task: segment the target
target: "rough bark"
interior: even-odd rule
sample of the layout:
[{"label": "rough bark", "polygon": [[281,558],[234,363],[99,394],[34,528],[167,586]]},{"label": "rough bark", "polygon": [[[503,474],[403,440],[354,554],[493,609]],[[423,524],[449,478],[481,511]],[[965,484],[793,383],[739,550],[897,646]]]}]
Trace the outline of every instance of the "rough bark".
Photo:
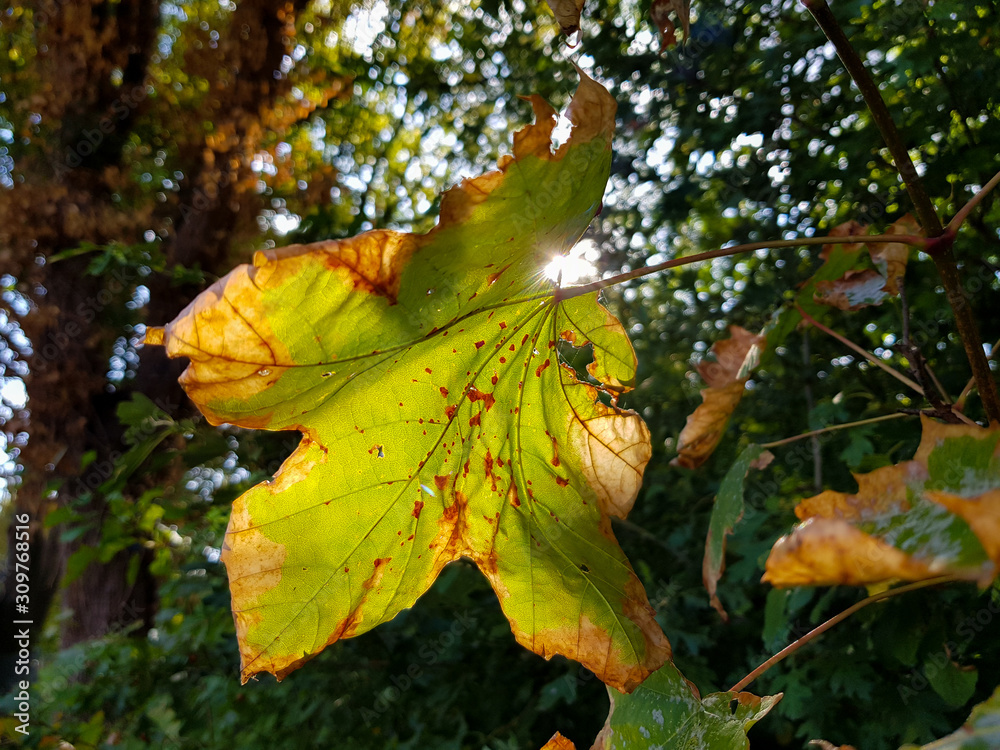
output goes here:
[{"label": "rough bark", "polygon": [[[173,286],[167,273],[142,278],[131,268],[98,276],[86,275],[88,256],[57,260],[58,254],[85,244],[139,243],[150,228],[162,237],[167,269],[196,264],[211,273],[222,273],[231,265],[234,248],[257,231],[256,216],[261,204],[250,162],[275,125],[288,127],[295,119],[276,123],[271,111],[293,85],[287,76],[275,75],[294,37],[294,20],[305,1],[245,0],[235,9],[216,44],[195,46],[183,63],[210,78],[208,107],[194,112],[171,106],[156,90],[150,72],[161,17],[157,0],[46,2],[34,10],[37,55],[22,75],[21,87],[39,94],[14,105],[40,115],[39,129],[16,163],[15,173],[26,178],[0,194],[0,265],[19,279],[18,291],[33,305],[29,315],[15,317],[32,343],[27,381],[30,416],[6,429],[28,431],[29,439],[19,458],[24,471],[15,495],[15,513],[30,515],[32,542],[32,617],[36,631],[56,594],[68,551],[55,530],[41,526],[47,513],[80,497],[125,449],[115,407],[136,388],[180,417],[188,408],[175,379],[183,364],[167,362],[160,351],[143,351],[136,379],[109,392],[106,375],[114,341],[124,332],[115,317],[139,282],[150,288],[150,302],[142,312],[152,325],[170,321],[200,289]],[[155,580],[148,573],[149,552],[140,547],[120,553],[106,564],[94,564],[65,590],[63,604],[74,611],[62,633],[65,645],[100,636],[136,621],[142,634],[151,625],[156,601]],[[127,143],[138,126],[175,138],[182,189],[161,204],[141,194],[128,176]],[[180,478],[182,468],[176,463],[156,476],[139,476],[124,494],[131,498],[153,484],[169,484]],[[0,604],[0,631],[15,620],[12,587],[6,586]],[[142,556],[141,575],[130,585],[126,576],[133,555]],[[88,508],[100,517],[105,499],[94,495]],[[81,457],[93,450],[98,457],[81,473]],[[0,632],[0,649],[7,652],[13,639]],[[100,543],[97,530],[81,543]]]}]

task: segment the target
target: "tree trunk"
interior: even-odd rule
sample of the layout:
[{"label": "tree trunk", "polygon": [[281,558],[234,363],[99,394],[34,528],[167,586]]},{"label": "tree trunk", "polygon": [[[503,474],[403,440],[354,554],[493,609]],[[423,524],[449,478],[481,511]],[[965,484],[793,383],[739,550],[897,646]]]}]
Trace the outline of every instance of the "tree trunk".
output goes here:
[{"label": "tree trunk", "polygon": [[[34,34],[36,55],[20,74],[20,91],[47,92],[13,104],[31,139],[15,156],[15,187],[0,191],[0,264],[18,279],[17,291],[32,308],[25,316],[8,309],[31,343],[26,381],[30,414],[6,429],[30,434],[19,458],[24,472],[14,494],[14,514],[31,518],[30,614],[16,613],[11,561],[0,601],[0,665],[15,658],[11,621],[31,619],[36,634],[58,592],[69,549],[60,539],[60,530],[42,527],[46,514],[90,494],[87,510],[99,519],[106,510],[105,499],[94,491],[125,449],[115,408],[137,389],[175,418],[192,414],[176,380],[184,364],[168,361],[160,350],[144,350],[134,380],[110,387],[106,374],[115,343],[125,332],[116,317],[139,283],[150,289],[150,302],[141,312],[151,325],[169,322],[201,289],[172,285],[169,272],[178,264],[220,274],[229,268],[235,239],[257,234],[256,216],[262,202],[250,163],[268,135],[267,116],[293,85],[287,76],[276,75],[294,37],[294,19],[305,3],[245,0],[231,13],[216,42],[187,52],[183,63],[210,77],[211,111],[190,111],[170,105],[150,71],[162,20],[157,0],[71,1],[41,5],[26,24]],[[153,624],[157,584],[148,571],[150,551],[137,544],[103,564],[94,562],[64,590],[63,604],[74,612],[62,631],[65,646],[138,622],[140,636]],[[131,179],[128,146],[140,124],[144,139],[153,128],[176,139],[181,190],[159,203]],[[148,243],[150,230],[161,238],[167,272],[143,277],[130,265],[96,275],[86,273],[92,255],[59,256],[84,245]],[[177,484],[184,469],[176,462],[155,476],[136,476],[122,493],[132,499],[151,486]],[[229,136],[222,145],[210,139],[206,122]],[[140,574],[129,584],[127,572],[138,555]],[[80,542],[96,546],[102,537],[98,528]],[[0,680],[10,680],[15,671],[4,666]],[[91,451],[96,457],[81,471],[82,461]]]}]

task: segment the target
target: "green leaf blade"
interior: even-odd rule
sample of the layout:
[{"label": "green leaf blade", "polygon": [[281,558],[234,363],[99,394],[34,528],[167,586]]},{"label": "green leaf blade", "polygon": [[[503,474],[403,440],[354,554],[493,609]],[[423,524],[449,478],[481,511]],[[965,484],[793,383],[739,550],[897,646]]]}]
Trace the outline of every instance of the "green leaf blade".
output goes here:
[{"label": "green leaf blade", "polygon": [[[595,750],[653,750],[733,750],[750,747],[745,733],[781,700],[781,694],[761,698],[748,693],[714,693],[701,700],[696,689],[673,664],[666,664],[651,676],[632,695],[620,696],[609,690],[612,706],[604,728],[595,744]],[[734,700],[736,704],[735,710],[730,709]]]},{"label": "green leaf blade", "polygon": [[[554,112],[537,97],[532,100],[539,123],[515,135],[515,155],[501,160],[501,170],[466,182],[443,196],[440,226],[423,236],[374,230],[349,240],[294,247],[256,255],[254,266],[240,266],[150,341],[167,345],[168,354],[192,359],[181,383],[211,421],[275,430],[300,429],[304,440],[273,479],[236,500],[224,550],[246,679],[263,670],[282,677],[337,639],[363,633],[413,604],[450,560],[471,558],[490,581],[520,643],[546,657],[558,653],[580,661],[613,687],[630,691],[671,655],[639,581],[610,531],[610,517],[628,514],[651,453],[648,430],[639,416],[599,401],[600,388],[616,396],[634,383],[635,356],[620,324],[591,294],[563,299],[540,271],[550,257],[570,250],[599,208],[610,165],[613,102],[601,86],[584,77],[568,113],[576,125],[570,140],[553,154],[549,146]],[[558,358],[560,342],[595,347],[594,383],[584,382]]]},{"label": "green leaf blade", "polygon": [[705,546],[703,565],[703,582],[709,594],[712,605],[723,617],[728,618],[717,594],[717,586],[725,568],[725,558],[726,536],[731,533],[743,516],[745,479],[751,467],[761,456],[763,450],[759,445],[751,444],[742,451],[723,478],[714,504]]}]

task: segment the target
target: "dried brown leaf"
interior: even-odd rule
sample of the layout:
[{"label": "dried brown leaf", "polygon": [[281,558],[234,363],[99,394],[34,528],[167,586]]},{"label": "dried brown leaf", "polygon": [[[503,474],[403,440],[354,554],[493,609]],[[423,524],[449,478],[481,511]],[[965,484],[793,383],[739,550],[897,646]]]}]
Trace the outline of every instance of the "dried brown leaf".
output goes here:
[{"label": "dried brown leaf", "polygon": [[678,456],[670,463],[694,470],[706,461],[719,443],[729,419],[741,399],[749,373],[758,360],[760,353],[766,345],[766,338],[750,332],[738,326],[730,326],[731,338],[717,342],[710,351],[715,355],[715,361],[705,361],[698,364],[697,370],[709,387],[702,390],[702,404],[688,417],[687,422],[678,439]]},{"label": "dried brown leaf", "polygon": [[[854,220],[852,220],[833,227],[828,233],[828,236],[833,237],[855,236],[867,234],[867,227]],[[820,253],[820,257],[824,262],[828,259],[830,254],[835,246],[842,243],[830,243],[822,246]],[[861,243],[843,243],[846,250],[853,251],[860,248]]]},{"label": "dried brown leaf", "polygon": [[[872,260],[885,278],[885,290],[891,295],[899,295],[899,285],[905,273],[909,254],[910,246],[902,242],[894,243],[868,243],[867,246]],[[891,235],[924,236],[923,230],[911,214],[907,214],[890,226],[885,233]]]},{"label": "dried brown leaf", "polygon": [[579,23],[585,0],[546,0],[562,30],[567,36],[571,35],[579,30]]},{"label": "dried brown leaf", "polygon": [[661,49],[666,49],[675,46],[677,42],[676,33],[676,25],[671,15],[676,15],[684,32],[684,38],[687,39],[690,35],[690,0],[653,0],[650,13],[651,18],[661,32]]},{"label": "dried brown leaf", "polygon": [[833,281],[817,281],[814,301],[842,310],[856,310],[869,306],[879,305],[886,297],[885,288],[889,282],[879,273],[873,269],[847,271],[841,278]]}]

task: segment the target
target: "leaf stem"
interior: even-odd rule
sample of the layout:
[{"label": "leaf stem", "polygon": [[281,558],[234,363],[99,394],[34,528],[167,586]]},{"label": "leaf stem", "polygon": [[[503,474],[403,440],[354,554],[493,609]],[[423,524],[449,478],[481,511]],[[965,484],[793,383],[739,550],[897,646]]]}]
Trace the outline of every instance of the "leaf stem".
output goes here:
[{"label": "leaf stem", "polygon": [[859,610],[875,602],[901,594],[927,587],[961,580],[953,576],[941,576],[886,590],[871,596],[855,604],[826,621],[805,635],[798,639],[764,662],[733,686],[728,692],[738,692],[742,690],[769,669],[820,635]]},{"label": "leaf stem", "polygon": [[946,229],[947,232],[956,233],[972,211],[988,194],[1000,184],[1000,171],[993,178],[976,193],[959,211],[952,219],[949,223]]},{"label": "leaf stem", "polygon": [[[835,48],[842,62],[861,93],[913,203],[917,219],[929,239],[925,249],[934,262],[943,283],[970,366],[980,392],[984,408],[990,421],[1000,421],[1000,395],[993,381],[982,347],[982,340],[974,314],[964,295],[952,248],[956,232],[952,229],[945,230],[932,202],[924,189],[920,178],[876,84],[825,0],[802,0],[804,4]],[[978,195],[971,200],[982,199]]]},{"label": "leaf stem", "polygon": [[904,417],[915,416],[907,413],[895,413],[843,424],[832,425],[819,429],[806,432],[798,435],[783,439],[760,445],[761,448],[768,449],[785,445],[796,441],[813,437],[830,432],[837,431]]},{"label": "leaf stem", "polygon": [[763,249],[782,248],[829,244],[845,244],[861,242],[876,243],[888,243],[901,242],[905,244],[921,247],[925,246],[927,240],[923,237],[890,234],[886,235],[860,235],[809,237],[748,243],[722,248],[715,250],[676,258],[650,266],[646,266],[584,285],[564,288],[557,291],[558,300],[567,299],[597,291],[632,280],[673,268],[712,259],[731,256]]},{"label": "leaf stem", "polygon": [[921,395],[925,395],[920,385],[886,364],[878,358],[840,334],[817,321],[796,304],[796,309],[806,322],[833,337],[843,344]]}]

